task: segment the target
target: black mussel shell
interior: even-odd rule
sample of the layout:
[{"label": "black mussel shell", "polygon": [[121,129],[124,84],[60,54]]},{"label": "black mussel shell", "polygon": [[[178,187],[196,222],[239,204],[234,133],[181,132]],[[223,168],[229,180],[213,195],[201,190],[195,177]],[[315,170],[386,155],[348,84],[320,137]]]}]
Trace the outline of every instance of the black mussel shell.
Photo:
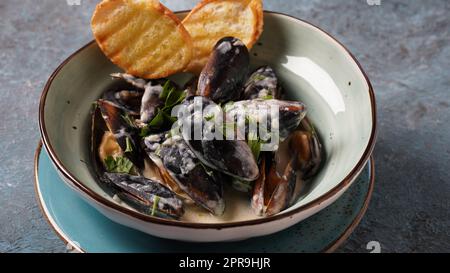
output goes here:
[{"label": "black mussel shell", "polygon": [[239,99],[242,94],[243,88],[249,69],[249,53],[247,48],[243,42],[236,38],[230,37],[226,37],[217,42],[206,65],[199,76],[197,95],[207,97],[217,103],[222,103]]}]

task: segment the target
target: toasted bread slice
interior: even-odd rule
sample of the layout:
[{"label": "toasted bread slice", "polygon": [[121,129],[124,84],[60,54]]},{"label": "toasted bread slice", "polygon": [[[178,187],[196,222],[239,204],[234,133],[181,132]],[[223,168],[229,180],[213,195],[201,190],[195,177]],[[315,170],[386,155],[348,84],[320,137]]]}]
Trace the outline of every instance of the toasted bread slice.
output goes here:
[{"label": "toasted bread slice", "polygon": [[194,44],[194,55],[187,69],[190,72],[199,73],[206,63],[209,56],[215,44],[222,38],[228,36],[239,38],[250,49],[259,38],[263,30],[263,7],[262,0],[203,0],[193,9],[183,21],[183,24],[191,36]]},{"label": "toasted bread slice", "polygon": [[128,73],[138,77],[153,79],[165,77],[184,70],[191,60],[193,49],[191,37],[179,20],[172,12],[156,0],[104,0],[96,7],[91,24],[93,33],[98,44],[103,52],[110,60]]}]

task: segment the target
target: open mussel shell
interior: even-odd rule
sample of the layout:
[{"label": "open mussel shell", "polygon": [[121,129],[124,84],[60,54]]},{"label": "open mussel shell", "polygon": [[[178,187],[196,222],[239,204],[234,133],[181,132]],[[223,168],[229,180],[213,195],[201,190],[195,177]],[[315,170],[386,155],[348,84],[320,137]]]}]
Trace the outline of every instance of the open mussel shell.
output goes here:
[{"label": "open mussel shell", "polygon": [[159,166],[163,167],[163,172],[171,176],[176,181],[178,185],[186,194],[190,196],[195,203],[209,211],[215,215],[223,215],[225,208],[225,203],[223,197],[223,187],[222,182],[215,176],[214,172],[203,166],[181,136],[170,136],[161,134],[159,135],[153,135],[146,137],[144,141],[147,148],[147,152],[150,158]]},{"label": "open mussel shell", "polygon": [[104,134],[109,130],[101,113],[100,109],[97,104],[95,104],[92,112],[91,123],[91,152],[93,165],[95,173],[100,177],[105,171],[104,164],[101,160],[99,156],[99,151]]},{"label": "open mussel shell", "polygon": [[116,194],[120,199],[139,211],[149,215],[153,215],[158,217],[179,219],[184,214],[183,201],[177,197],[178,196],[168,188],[156,181],[140,176],[134,176],[126,174],[116,173],[104,173],[104,179],[110,182],[115,187],[118,189]]},{"label": "open mussel shell", "polygon": [[[205,140],[201,142],[201,148],[197,148],[195,151],[198,156],[207,166],[238,179],[246,181],[254,181],[259,176],[259,172],[257,164],[253,154],[247,143],[241,140]],[[194,144],[193,147],[198,147],[199,145]],[[193,143],[198,142],[194,140]]]},{"label": "open mussel shell", "polygon": [[268,153],[264,154],[260,164],[260,169],[261,175],[255,182],[253,190],[252,207],[256,214],[265,216],[272,215],[280,212],[296,202],[301,195],[307,191],[309,182],[319,171],[322,163],[323,156],[323,152],[319,137],[309,120],[305,118],[294,132],[280,144],[278,149],[274,155]]},{"label": "open mussel shell", "polygon": [[251,202],[252,209],[258,216],[269,216],[280,212],[288,207],[292,199],[296,187],[297,179],[295,172],[292,168],[292,162],[289,162],[288,166],[284,169],[282,173],[278,172],[276,164],[274,164],[273,157],[271,154],[267,153],[262,158],[260,165],[261,176],[254,182],[253,195]]},{"label": "open mussel shell", "polygon": [[281,99],[281,89],[278,82],[278,79],[273,69],[269,66],[262,66],[252,73],[245,84],[244,89],[243,98],[244,100],[261,99],[271,98],[276,99]]},{"label": "open mussel shell", "polygon": [[132,124],[130,124],[132,121],[126,111],[112,102],[101,99],[97,101],[98,107],[105,122],[110,132],[113,133],[115,138],[125,155],[134,165],[139,173],[145,168],[144,159],[145,154],[140,144],[139,130]]},{"label": "open mussel shell", "polygon": [[279,149],[275,155],[275,159],[277,166],[286,166],[289,161],[293,160],[294,165],[292,167],[297,171],[297,175],[303,180],[308,180],[317,174],[321,166],[324,154],[323,148],[318,135],[309,119],[305,118],[301,123],[297,130],[292,133],[285,141],[281,143]]},{"label": "open mussel shell", "polygon": [[243,88],[249,68],[249,53],[247,48],[243,42],[236,38],[230,37],[225,37],[218,41],[213,50],[206,65],[202,71],[199,77],[197,95],[207,97],[217,103],[222,103],[238,99],[241,97]]}]

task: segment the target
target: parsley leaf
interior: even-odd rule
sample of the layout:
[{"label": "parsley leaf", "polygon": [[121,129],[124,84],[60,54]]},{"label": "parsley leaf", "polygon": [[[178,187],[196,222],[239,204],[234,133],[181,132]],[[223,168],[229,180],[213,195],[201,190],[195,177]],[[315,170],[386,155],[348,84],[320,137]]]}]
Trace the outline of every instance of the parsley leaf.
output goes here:
[{"label": "parsley leaf", "polygon": [[264,100],[269,100],[274,99],[273,95],[267,95],[261,98]]},{"label": "parsley leaf", "polygon": [[151,216],[154,216],[156,213],[159,201],[160,201],[160,197],[159,196],[155,196],[153,201],[153,205],[152,209]]},{"label": "parsley leaf", "polygon": [[124,114],[126,115],[122,115],[123,120],[131,127],[136,127],[134,122],[131,117],[130,117],[128,113]]},{"label": "parsley leaf", "polygon": [[129,137],[126,137],[126,148],[125,153],[129,152],[133,152],[133,146],[131,141]]},{"label": "parsley leaf", "polygon": [[128,158],[120,156],[115,158],[111,156],[108,156],[104,161],[107,171],[111,173],[125,173],[130,174],[133,168],[133,164]]},{"label": "parsley leaf", "polygon": [[163,87],[163,90],[160,95],[160,99],[165,101],[171,92],[175,89],[172,85],[170,81],[171,80],[167,80]]},{"label": "parsley leaf", "polygon": [[152,133],[160,131],[169,129],[177,120],[177,118],[171,116],[172,109],[177,105],[183,102],[186,97],[186,92],[182,90],[177,90],[172,84],[169,79],[163,86],[163,90],[160,95],[160,99],[164,101],[164,105],[162,108],[158,108],[158,111],[154,118],[145,126],[140,130],[140,136],[145,137]]}]

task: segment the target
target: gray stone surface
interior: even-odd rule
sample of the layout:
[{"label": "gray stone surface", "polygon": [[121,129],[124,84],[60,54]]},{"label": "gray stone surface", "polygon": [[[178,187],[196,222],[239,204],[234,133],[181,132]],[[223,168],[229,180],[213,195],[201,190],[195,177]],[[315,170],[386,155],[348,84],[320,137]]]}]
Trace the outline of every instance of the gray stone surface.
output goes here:
[{"label": "gray stone surface", "polygon": [[[447,120],[450,116],[450,1],[444,0],[405,1],[381,0],[381,6],[369,6],[365,0],[314,1],[310,0],[265,0],[266,9],[284,12],[307,20],[330,32],[347,46],[361,62],[373,83],[378,102],[379,136],[375,151],[376,169],[376,186],[372,202],[361,224],[346,243],[340,248],[339,252],[368,252],[365,245],[370,241],[380,241],[383,252],[450,252],[450,177],[449,173],[450,151],[450,126]],[[46,223],[35,201],[33,182],[33,155],[39,139],[37,113],[39,97],[46,80],[53,70],[70,54],[92,39],[89,26],[90,16],[97,1],[81,0],[81,6],[68,6],[65,0],[1,0],[0,5],[0,117],[0,138],[2,150],[0,154],[0,252],[63,252],[66,248]],[[175,0],[163,2],[175,10],[192,8],[196,1]]]}]

